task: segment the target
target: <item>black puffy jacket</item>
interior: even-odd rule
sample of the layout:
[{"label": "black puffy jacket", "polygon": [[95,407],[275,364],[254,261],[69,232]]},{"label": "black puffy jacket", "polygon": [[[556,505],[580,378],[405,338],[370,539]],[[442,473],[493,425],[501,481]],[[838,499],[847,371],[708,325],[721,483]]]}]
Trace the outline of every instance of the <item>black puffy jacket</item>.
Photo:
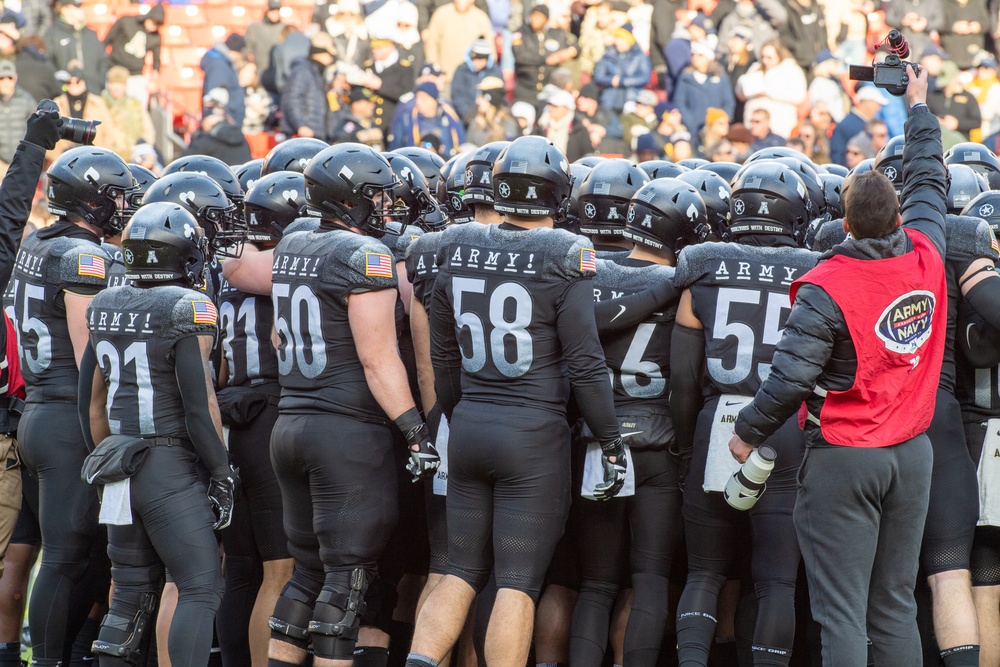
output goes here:
[{"label": "black puffy jacket", "polygon": [[[828,390],[847,390],[853,385],[857,366],[856,351],[841,310],[821,287],[804,283],[799,290],[773,358],[771,372],[751,404],[741,411],[735,426],[736,434],[746,442],[757,445],[771,435],[795,413],[804,400],[811,415],[819,417],[824,399],[812,391],[816,385]],[[925,105],[910,110],[906,128],[906,146],[904,154],[904,186],[902,212],[904,226],[923,232],[938,248],[943,258],[945,254],[945,232],[944,223],[946,187],[942,156],[940,125]],[[880,239],[848,240],[832,249],[824,258],[840,252],[859,259],[876,260],[897,256],[912,251],[912,243],[902,230],[898,230]],[[825,444],[819,428],[807,421],[805,434],[807,445]]]}]

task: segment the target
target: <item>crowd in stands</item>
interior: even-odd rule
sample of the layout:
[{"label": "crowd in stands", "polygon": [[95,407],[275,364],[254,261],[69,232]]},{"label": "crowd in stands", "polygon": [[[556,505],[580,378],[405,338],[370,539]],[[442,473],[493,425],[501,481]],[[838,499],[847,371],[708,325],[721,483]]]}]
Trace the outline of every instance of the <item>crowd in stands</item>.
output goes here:
[{"label": "crowd in stands", "polygon": [[[875,48],[891,26],[899,28],[911,43],[910,59],[927,68],[932,77],[929,106],[941,121],[946,147],[965,140],[982,141],[996,151],[1000,128],[1000,89],[995,52],[1000,26],[1000,3],[993,0],[826,0],[548,0],[535,4],[514,0],[348,0],[316,5],[309,23],[283,11],[281,0],[267,0],[259,20],[213,44],[204,44],[202,102],[188,152],[210,154],[236,166],[258,155],[245,137],[267,133],[276,141],[289,136],[315,137],[328,141],[357,141],[383,149],[422,145],[450,157],[465,147],[532,133],[548,136],[574,160],[589,154],[737,162],[759,147],[792,143],[815,160],[850,165],[873,156],[887,138],[901,133],[906,110],[901,99],[847,78],[849,64],[867,64],[884,53]],[[0,172],[4,171],[36,99],[54,98],[65,116],[101,121],[96,142],[131,160],[162,160],[147,108],[160,66],[164,5],[141,6],[142,13],[119,17],[102,41],[88,25],[80,0],[6,2],[0,22]]]}]

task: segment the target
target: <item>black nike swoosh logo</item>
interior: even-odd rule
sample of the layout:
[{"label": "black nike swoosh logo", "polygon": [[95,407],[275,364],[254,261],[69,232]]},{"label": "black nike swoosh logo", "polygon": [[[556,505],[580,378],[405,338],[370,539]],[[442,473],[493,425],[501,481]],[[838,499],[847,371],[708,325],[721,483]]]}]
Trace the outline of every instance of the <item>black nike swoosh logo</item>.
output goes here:
[{"label": "black nike swoosh logo", "polygon": [[737,405],[743,402],[739,401],[728,401],[724,404],[727,406],[730,406]]}]

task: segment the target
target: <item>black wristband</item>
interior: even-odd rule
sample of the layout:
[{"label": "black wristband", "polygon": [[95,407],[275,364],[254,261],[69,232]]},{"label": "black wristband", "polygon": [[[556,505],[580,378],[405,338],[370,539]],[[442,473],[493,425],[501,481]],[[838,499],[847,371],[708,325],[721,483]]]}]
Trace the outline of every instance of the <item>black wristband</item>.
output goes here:
[{"label": "black wristband", "polygon": [[403,434],[410,445],[417,444],[422,440],[427,437],[427,430],[424,421],[416,407],[413,407],[395,419],[395,423]]},{"label": "black wristband", "polygon": [[959,289],[962,289],[966,283],[976,276],[981,273],[988,272],[995,272],[995,266],[991,264],[982,266],[975,271],[964,279],[959,282]]}]

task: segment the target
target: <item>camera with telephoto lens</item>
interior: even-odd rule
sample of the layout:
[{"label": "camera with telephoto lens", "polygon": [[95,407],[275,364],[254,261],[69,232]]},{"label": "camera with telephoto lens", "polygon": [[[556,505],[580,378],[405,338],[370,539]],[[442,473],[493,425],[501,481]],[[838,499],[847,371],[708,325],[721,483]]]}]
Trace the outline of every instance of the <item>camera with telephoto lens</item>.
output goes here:
[{"label": "camera with telephoto lens", "polygon": [[731,477],[724,490],[724,496],[727,503],[735,509],[745,511],[753,507],[762,495],[766,487],[766,481],[773,470],[777,453],[769,446],[760,446],[755,448],[741,467]]},{"label": "camera with telephoto lens", "polygon": [[[88,121],[61,116],[63,123],[59,130],[61,139],[67,140],[82,145],[93,145],[96,135],[97,126],[102,122],[98,120]],[[55,102],[48,100],[44,100],[39,106],[39,110],[45,112],[58,112],[59,110]]]},{"label": "camera with telephoto lens", "polygon": [[894,29],[889,31],[884,41],[878,47],[885,47],[888,54],[883,62],[875,63],[871,66],[850,65],[849,70],[849,76],[850,80],[872,82],[875,86],[883,89],[895,96],[904,96],[909,79],[906,70],[907,64],[913,68],[914,73],[919,73],[920,69],[919,65],[903,60],[909,56],[909,45],[904,36],[898,30]]}]

